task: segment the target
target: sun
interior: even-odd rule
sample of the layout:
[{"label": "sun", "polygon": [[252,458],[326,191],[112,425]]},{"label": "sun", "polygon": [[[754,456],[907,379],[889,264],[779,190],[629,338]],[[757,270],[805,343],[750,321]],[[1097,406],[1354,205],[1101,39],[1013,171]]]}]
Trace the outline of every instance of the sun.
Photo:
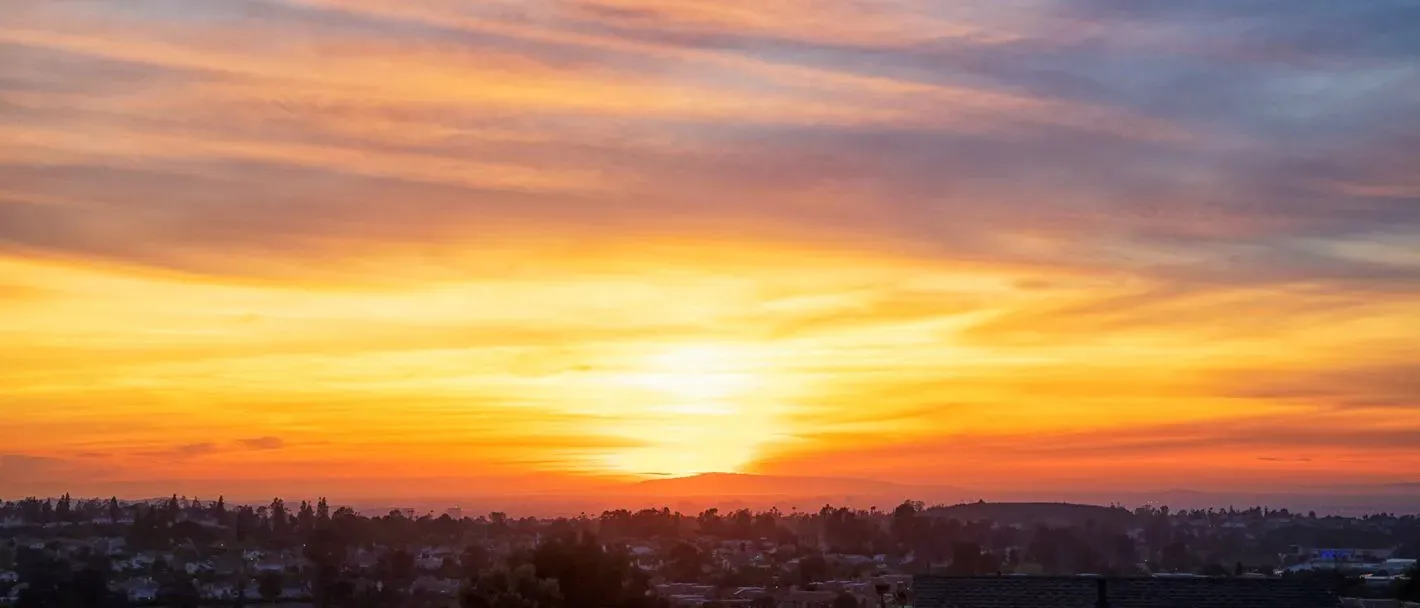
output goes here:
[{"label": "sun", "polygon": [[623,423],[620,434],[636,440],[639,445],[604,455],[604,466],[625,473],[686,476],[705,472],[736,472],[752,461],[761,446],[777,433],[773,406],[767,399],[772,378],[763,350],[748,346],[717,344],[689,344],[662,348],[647,354],[617,379],[620,384],[634,391],[637,412]]},{"label": "sun", "polygon": [[717,402],[727,401],[752,389],[757,380],[753,372],[747,369],[748,355],[724,346],[697,345],[672,348],[648,357],[641,370],[631,375],[632,383],[687,402],[679,405],[708,407]]}]

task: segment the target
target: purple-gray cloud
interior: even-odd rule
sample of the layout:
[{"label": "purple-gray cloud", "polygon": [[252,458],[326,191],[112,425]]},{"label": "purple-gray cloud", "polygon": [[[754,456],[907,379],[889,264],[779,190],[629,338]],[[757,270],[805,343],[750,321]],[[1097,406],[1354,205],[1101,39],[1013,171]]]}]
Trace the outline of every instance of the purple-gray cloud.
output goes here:
[{"label": "purple-gray cloud", "polygon": [[[93,153],[33,163],[18,154],[0,168],[0,251],[101,259],[224,275],[260,275],[295,266],[319,273],[330,244],[463,243],[473,234],[553,234],[583,240],[675,233],[715,238],[799,238],[877,250],[886,248],[947,261],[995,262],[1142,276],[1174,287],[1171,291],[1303,282],[1356,292],[1413,294],[1420,290],[1420,266],[1338,255],[1328,244],[1370,240],[1420,241],[1420,186],[1413,181],[1420,147],[1420,76],[1414,68],[1420,31],[1416,6],[1396,0],[1341,5],[1323,0],[1177,3],[1088,0],[964,11],[923,2],[922,13],[1007,35],[989,42],[973,37],[881,37],[874,43],[797,32],[677,22],[673,11],[576,4],[557,10],[521,6],[492,16],[492,25],[471,33],[456,20],[423,20],[257,0],[129,7],[97,2],[74,14],[138,29],[176,23],[212,29],[257,25],[290,34],[295,49],[329,38],[430,48],[453,58],[499,52],[550,68],[682,83],[704,93],[752,92],[756,97],[798,99],[794,87],[754,70],[731,72],[704,57],[802,71],[839,84],[869,77],[920,89],[853,106],[850,88],[804,97],[853,111],[885,105],[926,117],[973,116],[964,124],[808,123],[744,113],[690,118],[654,112],[611,120],[573,105],[503,110],[433,99],[418,104],[281,89],[263,75],[246,75],[199,64],[166,64],[103,52],[0,39],[0,117],[61,132],[120,127],[207,142],[238,141],[416,155],[434,160],[503,162],[549,172],[587,171],[610,179],[610,191],[551,191],[364,172],[348,166],[214,155],[133,160]],[[126,92],[143,99],[174,91],[244,84],[272,90],[271,98],[178,99],[169,111],[109,107],[93,101]],[[944,91],[967,91],[1043,104],[1048,109],[1015,113],[927,99]],[[1170,127],[1189,136],[1163,139],[1123,125],[1135,118]],[[500,19],[536,24],[549,32],[543,39],[497,28]],[[34,9],[19,22],[41,29],[62,24],[51,13]],[[910,31],[913,14],[874,13]],[[1054,247],[1022,250],[1015,236],[1043,239]],[[569,31],[631,47],[560,38]],[[377,125],[383,130],[334,128],[330,121]],[[486,139],[473,134],[502,129],[515,136]],[[1052,123],[1054,113],[1080,115]]]},{"label": "purple-gray cloud", "polygon": [[113,471],[94,463],[79,463],[64,459],[23,454],[0,454],[0,496],[53,495],[67,491],[67,484],[94,484],[107,481]]},{"label": "purple-gray cloud", "polygon": [[1333,369],[1291,371],[1267,370],[1252,370],[1232,374],[1233,381],[1238,387],[1232,393],[1239,397],[1307,403],[1325,407],[1346,408],[1393,408],[1420,411],[1420,364],[1387,364]]},{"label": "purple-gray cloud", "polygon": [[278,437],[267,436],[265,437],[243,439],[236,442],[242,447],[251,450],[274,450],[283,448],[287,444],[284,440]]},{"label": "purple-gray cloud", "polygon": [[151,458],[168,459],[186,459],[199,457],[217,453],[220,449],[217,444],[210,442],[200,442],[173,446],[169,448],[156,450],[150,450],[137,453],[137,455]]}]

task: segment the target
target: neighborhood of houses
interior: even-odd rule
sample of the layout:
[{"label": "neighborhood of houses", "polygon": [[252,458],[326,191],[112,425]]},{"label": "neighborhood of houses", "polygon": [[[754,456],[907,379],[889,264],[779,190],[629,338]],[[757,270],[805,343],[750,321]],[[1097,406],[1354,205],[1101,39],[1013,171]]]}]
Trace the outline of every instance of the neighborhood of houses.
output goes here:
[{"label": "neighborhood of houses", "polygon": [[[1073,576],[1128,577],[1179,580],[1213,577],[1244,579],[1336,578],[1348,582],[1347,594],[1382,600],[1411,585],[1420,526],[1414,516],[1322,517],[1267,510],[1169,512],[1165,509],[1044,505],[978,504],[933,508],[910,502],[888,512],[827,507],[812,513],[706,511],[692,516],[659,509],[609,511],[595,517],[515,519],[501,513],[467,518],[460,509],[417,515],[401,509],[370,517],[344,508],[333,511],[322,501],[288,510],[280,500],[268,505],[235,507],[175,497],[161,502],[71,501],[30,500],[0,503],[0,604],[21,604],[45,569],[100,571],[108,591],[132,605],[167,605],[177,597],[205,603],[309,602],[325,593],[321,577],[338,576],[353,595],[395,593],[406,605],[453,606],[486,570],[516,570],[520,560],[556,534],[595,533],[601,550],[624,561],[659,607],[686,608],[896,608],[913,605],[915,577],[934,575],[1021,577]],[[1303,544],[1317,540],[1354,541],[1351,546]],[[337,537],[334,550],[315,549]]]}]

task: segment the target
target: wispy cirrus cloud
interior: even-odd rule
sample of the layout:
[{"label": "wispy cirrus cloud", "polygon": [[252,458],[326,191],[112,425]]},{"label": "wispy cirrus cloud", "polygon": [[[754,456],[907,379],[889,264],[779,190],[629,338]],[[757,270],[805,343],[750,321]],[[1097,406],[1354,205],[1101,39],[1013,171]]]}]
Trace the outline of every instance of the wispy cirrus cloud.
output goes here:
[{"label": "wispy cirrus cloud", "polygon": [[1252,370],[1234,375],[1234,381],[1238,386],[1235,393],[1242,397],[1299,402],[1325,407],[1368,409],[1377,408],[1420,409],[1420,368],[1412,364],[1382,363],[1369,366],[1360,366],[1291,370]]},{"label": "wispy cirrus cloud", "polygon": [[137,455],[150,458],[167,459],[191,459],[211,455],[220,451],[220,447],[216,443],[210,442],[202,442],[177,445],[169,448],[137,452]]},{"label": "wispy cirrus cloud", "polygon": [[[1242,121],[1229,132],[1275,139],[1256,79],[1228,78],[1217,86],[1237,86],[1238,106],[1203,116],[1183,114],[1129,97],[1161,88],[1120,71],[1115,89],[1095,91],[1092,98],[1039,86],[1035,95],[1015,94],[1045,69],[954,85],[974,96],[947,113],[920,76],[940,77],[940,57],[901,77],[873,79],[852,67],[851,54],[828,49],[816,55],[753,53],[733,45],[707,50],[671,40],[643,40],[566,8],[489,9],[468,16],[442,4],[348,6],[318,4],[314,13],[259,1],[237,19],[220,6],[150,8],[110,22],[109,7],[32,9],[8,35],[33,81],[54,83],[55,71],[31,67],[56,62],[117,82],[150,81],[176,73],[188,83],[160,97],[135,96],[120,107],[79,96],[72,111],[45,99],[38,110],[141,145],[148,156],[128,181],[153,182],[192,173],[241,180],[268,172],[324,185],[307,201],[250,205],[255,193],[209,186],[233,202],[179,210],[155,206],[150,213],[173,222],[146,222],[132,228],[161,240],[164,225],[312,225],[301,241],[356,234],[394,218],[401,231],[374,235],[382,241],[437,236],[448,226],[485,219],[488,205],[526,187],[552,187],[544,201],[530,200],[496,215],[517,230],[571,228],[579,223],[658,226],[756,225],[787,233],[807,217],[794,204],[760,205],[757,200],[839,197],[829,214],[819,205],[808,229],[831,233],[849,225],[891,238],[954,243],[951,252],[991,258],[1021,255],[997,242],[971,242],[980,231],[1023,232],[1058,243],[1084,231],[1123,242],[1146,255],[1159,246],[1152,238],[1181,238],[1175,246],[1198,251],[1241,236],[1345,236],[1360,229],[1414,229],[1413,205],[1327,191],[1316,178],[1375,184],[1381,160],[1399,158],[1382,142],[1370,154],[1356,143],[1387,136],[1406,109],[1403,96],[1369,95],[1390,101],[1390,108],[1354,108],[1357,121],[1345,139],[1303,128],[1283,131],[1293,144],[1281,149],[1261,142],[1211,145],[1209,138],[1172,144],[1132,140],[1107,131],[1123,122],[1116,116],[1087,117],[1084,130],[1036,123],[1090,110],[1072,102],[1158,115],[1190,135],[1226,116]],[[846,90],[815,116],[821,95],[767,81],[715,110],[714,100],[738,90],[740,80],[667,79],[621,65],[641,61],[695,65],[711,73],[747,62],[764,70],[810,70],[818,86]],[[35,235],[75,233],[101,238],[74,207],[8,210],[13,239],[36,246]],[[92,136],[57,147],[59,131],[16,135],[74,160],[72,183],[100,183],[114,155]],[[643,22],[631,30],[654,32],[684,21],[731,32],[754,13],[723,7],[695,6]],[[257,52],[221,43],[224,33],[253,25],[294,28],[286,46]],[[609,133],[581,133],[601,111],[632,98],[637,116],[613,141]],[[1286,260],[1256,259],[1246,251],[1203,263],[1193,273],[1262,272]],[[371,87],[363,61],[409,65],[379,95],[352,106],[353,91]],[[986,21],[992,29],[1030,29],[1032,20],[1105,17],[1018,15],[1002,10],[943,19]],[[490,80],[517,98],[496,113],[468,109],[470,102],[503,104],[498,92],[486,87],[420,92],[437,81]],[[1050,68],[1088,72],[1101,57],[1107,33],[1090,40],[1060,43],[1082,61]],[[665,126],[688,120],[721,125],[722,144]],[[614,54],[568,63],[560,48],[610,45]],[[1138,61],[1169,61],[1180,49],[1147,39],[1130,43],[1153,50]],[[417,201],[459,200],[458,204],[423,203],[392,212],[379,189]],[[1041,61],[1029,47],[1013,54],[1003,43],[976,44],[995,56]],[[369,36],[376,31],[433,43],[420,52]],[[1071,242],[1097,266],[1115,243]],[[627,196],[659,199],[662,215],[613,203]],[[1413,83],[1398,71],[1369,86],[1403,93]],[[345,51],[337,58],[310,54],[311,44],[329,36]],[[876,12],[875,21],[907,27],[912,10]],[[882,63],[914,66],[912,49],[889,49]],[[57,19],[79,34],[58,38],[41,34]],[[674,98],[660,111],[644,85],[666,91]],[[659,182],[704,184],[701,198]],[[508,66],[484,77],[459,62]],[[964,118],[942,133],[915,122],[949,120]],[[447,34],[471,29],[486,37],[471,42]],[[725,205],[722,192],[735,192],[750,205]],[[21,173],[14,180],[44,185],[45,176]],[[527,96],[554,89],[579,90],[579,95]],[[172,30],[169,21],[200,29],[204,36]],[[569,206],[556,201],[575,192],[585,203]],[[537,27],[515,20],[546,13]],[[299,68],[302,62],[322,62],[320,72]],[[582,205],[599,209],[599,220],[581,213]],[[587,94],[588,86],[612,86],[605,94]],[[607,73],[592,83],[584,77],[590,69]],[[516,84],[529,70],[539,84]],[[926,94],[921,108],[902,103]],[[344,16],[326,24],[311,15]],[[757,155],[749,141],[772,146]],[[641,15],[651,7],[618,6]],[[367,204],[385,210],[361,217]],[[755,22],[778,29],[779,18]],[[1311,266],[1335,261],[1312,255]]]},{"label": "wispy cirrus cloud", "polygon": [[276,450],[285,447],[286,443],[284,440],[278,437],[268,436],[237,440],[238,445],[244,448],[254,450]]}]

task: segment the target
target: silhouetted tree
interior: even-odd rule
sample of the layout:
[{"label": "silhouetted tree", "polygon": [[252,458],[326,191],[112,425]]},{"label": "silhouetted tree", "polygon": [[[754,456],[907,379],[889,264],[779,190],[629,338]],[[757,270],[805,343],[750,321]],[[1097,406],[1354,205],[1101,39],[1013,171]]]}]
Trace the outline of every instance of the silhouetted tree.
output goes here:
[{"label": "silhouetted tree", "polygon": [[1201,574],[1216,577],[1227,576],[1229,572],[1227,568],[1221,564],[1216,562],[1207,564],[1203,568]]},{"label": "silhouetted tree", "polygon": [[835,552],[858,553],[866,553],[872,551],[872,542],[878,529],[867,517],[861,517],[851,509],[844,507],[835,508],[826,504],[819,512],[819,519],[825,541]]},{"label": "silhouetted tree", "polygon": [[461,554],[459,562],[466,580],[476,580],[480,574],[489,568],[491,559],[488,550],[480,544],[469,544]]},{"label": "silhouetted tree", "polygon": [[314,507],[307,501],[302,501],[299,506],[296,519],[297,523],[296,525],[299,530],[307,533],[314,529],[315,517]]},{"label": "silhouetted tree", "polygon": [[408,589],[415,577],[414,571],[415,559],[411,554],[403,550],[397,550],[382,558],[381,569],[381,578],[387,587],[400,590],[402,592]]},{"label": "silhouetted tree", "polygon": [[172,577],[160,586],[158,600],[162,605],[177,608],[196,608],[201,604],[202,598],[191,578],[181,575]]},{"label": "silhouetted tree", "polygon": [[851,595],[845,592],[840,592],[835,598],[832,603],[832,608],[859,608],[858,601]]},{"label": "silhouetted tree", "polygon": [[234,535],[238,543],[243,543],[250,539],[253,533],[259,524],[259,518],[254,510],[248,506],[241,506],[236,510],[234,529]]},{"label": "silhouetted tree", "polygon": [[286,534],[288,530],[288,513],[286,509],[284,501],[279,498],[275,498],[271,503],[269,509],[271,528],[272,532],[278,536]]},{"label": "silhouetted tree", "polygon": [[258,584],[258,592],[264,600],[269,603],[274,602],[281,597],[284,589],[284,580],[281,572],[265,572],[260,576]]},{"label": "silhouetted tree", "polygon": [[77,606],[90,607],[98,607],[119,606],[123,604],[122,599],[109,591],[107,582],[109,576],[103,571],[96,568],[85,568],[74,575],[72,591],[69,595],[77,601]]},{"label": "silhouetted tree", "polygon": [[1176,541],[1164,547],[1160,555],[1161,566],[1167,570],[1180,572],[1187,571],[1191,571],[1196,559],[1189,551],[1185,543],[1181,541]]},{"label": "silhouetted tree", "polygon": [[826,580],[828,577],[828,566],[826,561],[822,555],[816,553],[799,558],[799,582],[802,584]]},{"label": "silhouetted tree", "polygon": [[56,517],[61,521],[68,521],[72,514],[72,499],[69,493],[66,492],[60,499],[55,510]]},{"label": "silhouetted tree", "polygon": [[1408,572],[1408,578],[1403,582],[1398,590],[1398,598],[1403,601],[1412,602],[1420,602],[1420,565],[1412,567]]},{"label": "silhouetted tree", "polygon": [[702,572],[704,561],[701,551],[696,547],[686,542],[678,542],[669,552],[666,564],[666,577],[675,582],[694,582],[698,580]]},{"label": "silhouetted tree", "polygon": [[234,608],[244,608],[247,600],[247,593],[250,582],[250,578],[247,574],[245,563],[244,561],[237,574],[234,585],[234,599],[233,604]]},{"label": "silhouetted tree", "polygon": [[952,561],[948,568],[948,574],[963,576],[980,574],[984,572],[981,547],[975,543],[963,542],[952,543]]},{"label": "silhouetted tree", "polygon": [[345,539],[331,529],[316,530],[307,537],[304,549],[304,555],[312,564],[316,572],[315,583],[315,594],[323,605],[336,605],[353,593],[353,588],[347,590],[348,582],[343,580],[341,576],[347,550]]},{"label": "silhouetted tree", "polygon": [[697,527],[702,534],[713,536],[722,536],[724,531],[723,528],[723,522],[720,516],[718,508],[710,508],[700,513],[696,518]]},{"label": "silhouetted tree", "polygon": [[646,601],[643,592],[638,599],[635,592],[629,592],[635,581],[629,559],[624,553],[604,549],[593,534],[587,533],[574,533],[557,537],[544,542],[534,550],[531,560],[534,572],[539,579],[555,579],[567,608],[601,608],[633,605],[632,600]]},{"label": "silhouetted tree", "polygon": [[1108,547],[1111,562],[1118,568],[1132,568],[1140,561],[1135,541],[1127,534],[1114,534],[1109,540]]},{"label": "silhouetted tree", "polygon": [[1144,527],[1144,540],[1150,550],[1154,552],[1159,551],[1173,540],[1173,526],[1166,516],[1153,515]]},{"label": "silhouetted tree", "polygon": [[45,552],[27,547],[19,547],[15,560],[19,582],[25,586],[19,597],[16,605],[20,608],[43,607],[60,605],[64,598],[62,587],[71,575],[70,567],[67,561],[56,559]]},{"label": "silhouetted tree", "polygon": [[900,548],[909,549],[920,537],[923,531],[923,521],[919,514],[924,506],[920,501],[905,501],[893,510],[890,525],[890,532],[894,540]]},{"label": "silhouetted tree", "polygon": [[460,608],[558,608],[563,604],[557,581],[550,579],[537,579],[532,564],[524,564],[511,571],[503,567],[485,572],[475,579],[467,582],[460,595]]}]

